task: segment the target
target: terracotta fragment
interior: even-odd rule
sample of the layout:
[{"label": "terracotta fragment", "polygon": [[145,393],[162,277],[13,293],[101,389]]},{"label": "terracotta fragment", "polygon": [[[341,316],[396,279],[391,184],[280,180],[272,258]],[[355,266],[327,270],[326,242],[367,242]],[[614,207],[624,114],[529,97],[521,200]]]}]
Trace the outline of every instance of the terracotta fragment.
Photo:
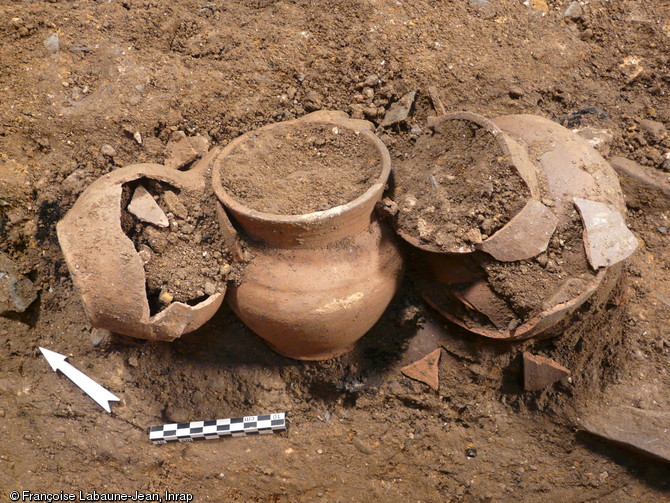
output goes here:
[{"label": "terracotta fragment", "polygon": [[401,372],[408,377],[424,383],[426,384],[436,391],[438,391],[439,385],[439,362],[441,354],[441,349],[438,348],[433,351],[421,359],[411,364],[401,368]]},{"label": "terracotta fragment", "polygon": [[150,194],[141,184],[135,191],[131,201],[127,208],[129,212],[136,216],[139,220],[161,227],[168,227],[169,223],[168,218]]},{"label": "terracotta fragment", "polygon": [[670,412],[644,410],[628,406],[613,406],[605,409],[600,408],[588,412],[579,419],[580,425],[585,431],[639,452],[653,456],[666,462],[670,462]]},{"label": "terracotta fragment", "polygon": [[584,226],[584,239],[587,256],[591,266],[595,269],[613,265],[627,258],[634,252],[638,245],[638,240],[628,228],[621,213],[610,206],[599,202],[583,199],[575,197],[574,201],[580,213]]},{"label": "terracotta fragment", "polygon": [[205,190],[205,174],[218,150],[214,149],[189,171],[183,172],[155,164],[137,164],[118,169],[99,178],[84,191],[71,209],[57,225],[57,233],[63,254],[92,326],[134,337],[169,341],[198,328],[214,315],[223,301],[224,292],[220,292],[193,306],[175,301],[156,315],[151,316],[146,290],[145,270],[142,257],[120,226],[122,186],[137,179],[148,178],[170,184],[180,189]]},{"label": "terracotta fragment", "polygon": [[406,94],[399,100],[390,107],[380,125],[380,126],[384,127],[396,124],[405,121],[408,117],[416,96],[416,91],[413,91]]},{"label": "terracotta fragment", "polygon": [[454,296],[460,300],[469,307],[479,312],[484,315],[500,330],[506,330],[511,322],[515,318],[514,314],[509,308],[507,304],[504,300],[497,296],[486,281],[479,281],[463,288],[454,290]]},{"label": "terracotta fragment", "polygon": [[558,218],[550,209],[540,202],[534,199],[530,199],[523,209],[516,215],[503,227],[489,238],[476,247],[491,255],[497,260],[506,261],[515,261],[528,259],[538,255],[546,250],[558,223]]},{"label": "terracotta fragment", "polygon": [[545,388],[562,379],[570,375],[570,370],[557,363],[553,360],[545,357],[534,355],[524,351],[523,356],[524,380],[524,389],[527,391],[537,391]]}]

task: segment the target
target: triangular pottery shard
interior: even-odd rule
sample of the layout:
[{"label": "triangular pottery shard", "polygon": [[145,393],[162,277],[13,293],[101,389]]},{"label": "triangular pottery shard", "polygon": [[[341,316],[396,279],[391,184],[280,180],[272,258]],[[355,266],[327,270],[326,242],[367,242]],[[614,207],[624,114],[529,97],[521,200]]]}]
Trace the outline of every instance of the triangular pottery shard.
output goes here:
[{"label": "triangular pottery shard", "polygon": [[570,375],[570,370],[548,358],[531,354],[527,352],[523,352],[524,383],[524,389],[527,391],[538,391]]},{"label": "triangular pottery shard", "polygon": [[627,258],[634,252],[638,245],[638,240],[628,228],[625,223],[623,215],[611,206],[598,202],[574,197],[574,202],[580,213],[584,227],[584,240],[587,257],[591,265],[594,269],[613,265]]},{"label": "triangular pottery shard", "polygon": [[441,349],[438,348],[421,359],[400,369],[401,371],[406,376],[426,384],[436,391],[438,390],[439,384],[439,361],[441,353]]},{"label": "triangular pottery shard", "polygon": [[558,218],[550,209],[540,202],[534,199],[530,199],[523,209],[508,222],[504,227],[476,247],[489,254],[498,260],[508,262],[529,259],[538,255],[546,250],[558,223]]},{"label": "triangular pottery shard", "polygon": [[150,194],[141,184],[135,191],[131,201],[127,208],[129,212],[135,216],[140,220],[160,227],[168,227],[169,223],[168,218]]}]

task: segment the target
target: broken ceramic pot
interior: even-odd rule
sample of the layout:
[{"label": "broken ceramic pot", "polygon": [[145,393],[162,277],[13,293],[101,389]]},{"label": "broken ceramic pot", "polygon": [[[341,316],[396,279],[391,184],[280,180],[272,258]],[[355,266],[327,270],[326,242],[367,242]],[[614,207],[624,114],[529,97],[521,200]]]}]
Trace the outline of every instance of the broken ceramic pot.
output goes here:
[{"label": "broken ceramic pot", "polygon": [[[162,309],[157,312],[150,307],[145,265],[158,250],[136,245],[122,228],[123,215],[126,211],[140,222],[157,231],[168,226],[168,217],[145,187],[160,184],[173,190],[202,195],[209,190],[208,180],[211,162],[218,151],[213,150],[199,161],[188,171],[181,171],[156,164],[137,164],[118,169],[98,179],[85,190],[68,213],[57,225],[58,238],[67,264],[92,326],[135,337],[153,340],[172,340],[199,327],[212,317],[222,303],[225,291],[225,282],[219,282],[208,294],[189,302],[172,301],[169,294],[162,295]],[[124,207],[124,187],[131,187],[128,205]],[[171,208],[170,215],[180,210]]]},{"label": "broken ceramic pot", "polygon": [[[270,125],[256,132],[248,133],[230,143],[215,161],[212,179],[215,192],[226,210],[221,212],[222,226],[229,229],[228,236],[235,240],[236,230],[228,221],[228,217],[240,229],[239,235],[252,259],[247,264],[240,284],[230,287],[226,300],[242,321],[279,353],[300,360],[324,360],[347,352],[379,319],[399,286],[403,271],[403,260],[392,231],[384,227],[374,214],[375,204],[380,200],[390,173],[390,157],[384,145],[370,130],[367,122],[348,119],[346,115],[338,112],[317,112],[296,120]],[[271,214],[250,208],[224,186],[230,167],[229,157],[245,151],[253,159],[258,153],[254,135],[264,132],[277,133],[277,137],[294,140],[294,128],[323,130],[325,124],[327,131],[350,130],[372,150],[374,161],[382,167],[362,195],[346,203],[320,211],[303,214]]]},{"label": "broken ceramic pot", "polygon": [[[471,166],[460,167],[459,176],[452,176],[456,190],[470,183],[474,193],[492,207],[504,208],[499,199],[504,196],[505,177],[520,177],[528,189],[519,210],[494,221],[487,215],[479,215],[471,200],[462,199],[464,207],[449,207],[450,214],[470,216],[472,228],[459,243],[457,234],[442,233],[439,226],[430,235],[408,235],[400,221],[396,221],[399,235],[415,247],[419,259],[418,284],[426,301],[456,324],[483,336],[501,339],[520,339],[554,332],[567,317],[590,299],[604,302],[614,286],[621,269],[621,262],[635,250],[637,241],[624,224],[625,207],[617,176],[607,162],[584,140],[561,126],[543,118],[527,115],[506,116],[490,121],[471,113],[456,113],[442,116],[438,122],[472,121],[472,129],[482,128],[495,137],[502,154],[493,160],[515,168],[504,173],[492,163],[488,175],[481,169],[483,163],[472,157]],[[402,179],[396,178],[395,198],[403,194]],[[478,193],[482,178],[495,190]],[[416,177],[432,167],[415,164]],[[445,157],[459,159],[459,152],[446,151]],[[477,173],[478,180],[468,180],[472,173]],[[481,239],[468,237],[476,233]]]}]

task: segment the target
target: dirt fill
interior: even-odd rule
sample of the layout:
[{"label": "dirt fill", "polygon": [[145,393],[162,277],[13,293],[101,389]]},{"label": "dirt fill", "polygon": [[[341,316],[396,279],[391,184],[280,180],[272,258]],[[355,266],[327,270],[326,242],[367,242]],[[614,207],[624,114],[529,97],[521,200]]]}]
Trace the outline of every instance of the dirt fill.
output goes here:
[{"label": "dirt fill", "polygon": [[152,315],[167,307],[173,301],[182,302],[193,305],[221,290],[232,271],[227,250],[219,232],[214,195],[211,191],[205,196],[201,193],[182,191],[168,185],[151,180],[141,179],[141,185],[149,191],[168,218],[169,226],[162,228],[139,220],[128,211],[128,203],[139,183],[125,184],[124,189],[122,223],[123,229],[133,242],[145,265],[147,292]]},{"label": "dirt fill", "polygon": [[222,161],[222,184],[233,196],[252,209],[267,213],[287,215],[296,215],[325,210],[349,202],[362,195],[381,173],[381,159],[372,141],[358,132],[331,124],[309,122],[277,127],[252,133],[227,156]]},{"label": "dirt fill", "polygon": [[394,176],[395,185],[394,198],[400,209],[396,220],[400,231],[442,251],[455,251],[461,248],[471,249],[472,245],[485,239],[503,226],[522,209],[530,196],[530,192],[492,133],[471,121],[461,120],[447,120],[436,125],[433,131],[420,137],[407,158],[399,161],[395,167]]}]

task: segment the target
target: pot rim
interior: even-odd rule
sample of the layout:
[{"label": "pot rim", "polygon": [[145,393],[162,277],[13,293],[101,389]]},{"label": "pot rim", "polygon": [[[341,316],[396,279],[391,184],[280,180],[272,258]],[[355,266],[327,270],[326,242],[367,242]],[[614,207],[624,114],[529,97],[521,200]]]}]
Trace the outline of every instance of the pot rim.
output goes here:
[{"label": "pot rim", "polygon": [[[525,169],[518,169],[529,161],[523,158],[516,148],[511,148],[510,145],[514,143],[513,139],[491,120],[477,113],[466,111],[459,111],[446,114],[437,118],[436,124],[442,123],[448,120],[464,120],[472,122],[489,131],[496,139],[504,154],[510,158],[524,184],[525,184],[532,193],[529,199],[533,197],[535,190],[536,180],[532,179],[528,179],[532,172]],[[403,239],[414,247],[425,251],[444,254],[459,254],[472,253],[475,249],[454,249],[445,251],[435,245],[421,242],[419,239],[403,231],[395,225],[396,232]]]},{"label": "pot rim", "polygon": [[[362,205],[380,198],[391,172],[391,163],[390,154],[381,140],[371,131],[366,128],[357,127],[356,122],[350,119],[332,119],[321,117],[312,118],[306,116],[296,119],[270,124],[256,130],[248,132],[234,139],[217,155],[214,161],[212,171],[212,185],[216,195],[224,205],[235,215],[242,215],[251,220],[269,224],[283,224],[303,229],[305,225],[312,226],[328,222],[346,215]],[[371,141],[381,161],[381,169],[379,175],[363,194],[348,202],[325,210],[296,215],[285,215],[264,212],[252,209],[237,199],[224,188],[221,179],[221,159],[230,153],[253,132],[279,128],[289,127],[306,122],[320,123],[344,127],[363,135]]]}]

